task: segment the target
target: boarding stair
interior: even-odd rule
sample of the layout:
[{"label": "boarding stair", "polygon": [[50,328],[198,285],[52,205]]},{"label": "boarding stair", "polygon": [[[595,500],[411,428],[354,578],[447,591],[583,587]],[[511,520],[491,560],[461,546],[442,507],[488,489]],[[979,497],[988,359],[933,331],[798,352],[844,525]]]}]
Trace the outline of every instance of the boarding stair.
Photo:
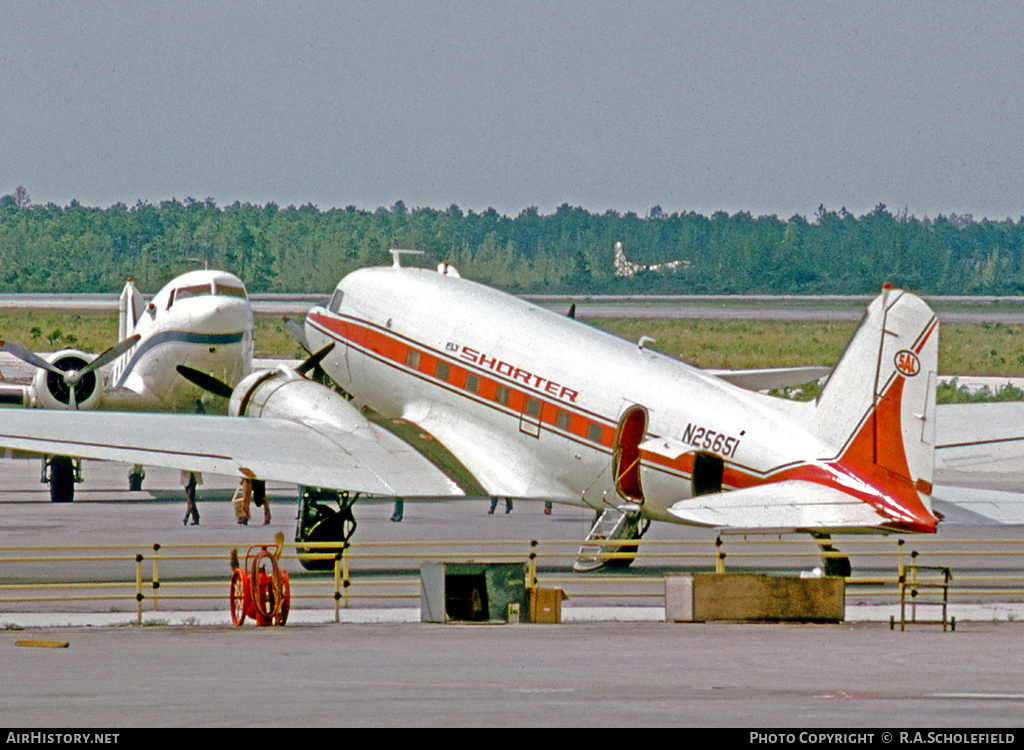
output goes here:
[{"label": "boarding stair", "polygon": [[[617,507],[609,507],[598,516],[584,543],[579,549],[577,559],[573,566],[576,572],[589,572],[606,567],[628,567],[635,558],[638,546],[637,542],[647,530],[651,521],[642,519],[639,506],[635,504],[625,504]],[[623,544],[608,544],[612,540],[622,540]]]}]

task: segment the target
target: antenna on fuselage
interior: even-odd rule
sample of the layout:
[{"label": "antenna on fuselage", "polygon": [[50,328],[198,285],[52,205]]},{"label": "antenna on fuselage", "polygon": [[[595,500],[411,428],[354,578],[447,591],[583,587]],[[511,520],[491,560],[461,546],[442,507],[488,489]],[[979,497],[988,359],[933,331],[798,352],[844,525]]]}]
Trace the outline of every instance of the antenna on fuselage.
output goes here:
[{"label": "antenna on fuselage", "polygon": [[402,266],[400,260],[402,254],[413,254],[420,255],[424,254],[424,251],[409,249],[397,249],[393,248],[389,250],[393,258],[393,268],[401,268]]}]

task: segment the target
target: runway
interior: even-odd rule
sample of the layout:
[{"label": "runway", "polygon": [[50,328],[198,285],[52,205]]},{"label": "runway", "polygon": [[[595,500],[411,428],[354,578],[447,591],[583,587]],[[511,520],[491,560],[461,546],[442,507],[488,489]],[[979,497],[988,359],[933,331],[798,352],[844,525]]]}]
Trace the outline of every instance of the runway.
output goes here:
[{"label": "runway", "polygon": [[[837,625],[674,624],[664,622],[656,606],[605,607],[603,617],[583,601],[567,601],[562,625],[420,623],[415,600],[384,608],[356,606],[335,625],[324,606],[297,609],[284,629],[228,626],[225,587],[224,604],[191,612],[166,609],[147,615],[147,627],[127,626],[133,612],[74,605],[63,607],[69,622],[80,615],[82,627],[38,627],[0,611],[0,699],[5,727],[137,727],[530,726],[605,727],[690,726],[772,728],[1017,727],[1024,708],[1024,615],[959,620],[955,633],[933,626],[891,631],[888,622],[851,618]],[[228,538],[241,545],[267,541],[277,530],[292,538],[296,505],[291,487],[271,486],[272,524],[238,526],[227,502],[233,482],[210,478],[199,488],[201,525],[183,526],[184,501],[174,472],[151,471],[142,492],[127,491],[124,466],[87,461],[76,503],[51,505],[34,461],[4,460],[0,462],[0,545],[204,542]],[[590,514],[560,505],[547,517],[537,503],[518,502],[510,514],[488,515],[486,500],[407,503],[402,523],[390,523],[391,503],[380,500],[357,505],[358,534],[362,539],[579,538],[589,527]],[[227,582],[227,560],[196,561],[199,573]],[[651,529],[652,539],[707,532],[662,524]],[[35,648],[41,640],[68,644],[66,648]],[[36,617],[52,616],[52,603],[35,610]],[[638,559],[638,569],[662,565]],[[4,564],[2,579],[18,575]],[[302,576],[293,559],[288,570]]]},{"label": "runway", "polygon": [[[867,295],[522,295],[523,299],[563,314],[574,304],[578,318],[745,319],[796,321],[858,321],[874,296]],[[926,297],[943,323],[987,323],[1024,324],[1024,297],[966,296]],[[118,294],[10,294],[0,294],[0,309],[104,310],[117,311]],[[297,316],[306,314],[313,306],[326,304],[329,294],[254,293],[249,296],[254,313]]]}]

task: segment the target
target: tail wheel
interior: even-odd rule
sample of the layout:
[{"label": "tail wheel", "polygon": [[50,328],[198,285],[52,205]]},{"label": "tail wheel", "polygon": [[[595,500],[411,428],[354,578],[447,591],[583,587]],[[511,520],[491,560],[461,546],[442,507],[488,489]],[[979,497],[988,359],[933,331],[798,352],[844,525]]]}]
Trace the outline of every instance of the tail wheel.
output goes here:
[{"label": "tail wheel", "polygon": [[245,572],[241,568],[236,568],[233,572],[231,581],[230,596],[230,602],[232,622],[236,626],[241,626],[244,621],[248,607],[249,586]]}]

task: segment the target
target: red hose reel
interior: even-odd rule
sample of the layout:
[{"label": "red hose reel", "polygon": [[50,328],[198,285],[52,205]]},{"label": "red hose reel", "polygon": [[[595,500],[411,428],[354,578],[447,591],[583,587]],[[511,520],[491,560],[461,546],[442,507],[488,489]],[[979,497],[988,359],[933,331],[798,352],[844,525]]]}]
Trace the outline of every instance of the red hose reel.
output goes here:
[{"label": "red hose reel", "polygon": [[248,550],[244,567],[238,564],[237,554],[232,554],[233,571],[230,592],[230,605],[232,621],[236,626],[241,626],[247,616],[253,619],[257,625],[282,625],[286,623],[290,607],[290,590],[288,573],[279,566],[278,561],[283,545],[283,538],[275,545],[252,545]]}]

